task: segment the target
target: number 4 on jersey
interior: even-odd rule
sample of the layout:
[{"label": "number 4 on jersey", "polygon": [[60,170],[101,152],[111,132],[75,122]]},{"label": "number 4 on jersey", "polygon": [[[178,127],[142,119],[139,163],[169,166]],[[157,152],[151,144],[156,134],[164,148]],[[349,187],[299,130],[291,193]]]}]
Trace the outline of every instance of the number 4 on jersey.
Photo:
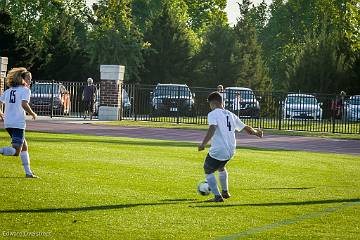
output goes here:
[{"label": "number 4 on jersey", "polygon": [[225,117],[227,118],[227,126],[229,129],[230,132],[231,130],[231,124],[229,120],[229,116]]}]

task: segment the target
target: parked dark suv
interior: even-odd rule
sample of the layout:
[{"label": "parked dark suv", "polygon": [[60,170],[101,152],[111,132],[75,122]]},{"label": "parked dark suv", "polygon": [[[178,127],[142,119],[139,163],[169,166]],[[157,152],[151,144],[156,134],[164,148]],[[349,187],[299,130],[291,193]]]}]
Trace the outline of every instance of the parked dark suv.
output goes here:
[{"label": "parked dark suv", "polygon": [[223,95],[225,108],[233,112],[239,116],[243,117],[254,118],[259,118],[260,114],[260,107],[259,103],[254,94],[252,90],[248,88],[238,87],[227,87],[224,92]]},{"label": "parked dark suv", "polygon": [[34,111],[40,115],[47,114],[51,114],[51,105],[53,110],[53,114],[58,115],[69,114],[71,104],[70,99],[70,94],[63,84],[59,83],[34,83],[31,87],[31,95],[30,104]]},{"label": "parked dark suv", "polygon": [[183,84],[157,84],[157,85],[151,94],[151,101],[152,111],[153,115],[184,115],[188,116],[192,114],[194,109],[194,94],[192,94],[188,86]]}]

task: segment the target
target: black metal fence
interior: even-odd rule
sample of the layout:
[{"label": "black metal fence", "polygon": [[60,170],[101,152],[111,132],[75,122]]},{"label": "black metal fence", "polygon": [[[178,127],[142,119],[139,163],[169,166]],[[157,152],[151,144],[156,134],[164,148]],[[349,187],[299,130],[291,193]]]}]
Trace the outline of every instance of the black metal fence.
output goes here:
[{"label": "black metal fence", "polygon": [[[360,95],[348,96],[343,96],[324,94],[287,93],[273,92],[269,93],[259,92],[255,92],[250,89],[231,87],[224,90],[221,94],[223,98],[225,108],[237,114],[247,125],[268,129],[290,130],[318,132],[349,133],[360,134]],[[203,88],[190,88],[185,85],[159,85],[155,86],[147,85],[129,85],[125,84],[123,88],[129,99],[124,101],[129,103],[123,112],[121,119],[161,122],[195,124],[207,124],[207,115],[210,110],[207,100],[208,95],[217,89]]]},{"label": "black metal fence", "polygon": [[[257,92],[247,88],[230,87],[221,92],[225,108],[235,113],[248,125],[268,129],[342,133],[360,133],[360,95],[348,96],[317,94],[267,92]],[[205,88],[195,88],[184,85],[172,84],[146,85],[124,84],[122,96],[122,112],[118,120],[150,121],[159,122],[194,124],[207,124],[207,115],[210,110],[207,100],[208,95],[217,89]],[[82,100],[82,93],[86,83],[45,81],[37,81],[33,84],[31,102],[34,109],[39,115],[82,117],[84,108]],[[96,113],[99,108],[100,92],[98,91],[95,105]]]},{"label": "black metal fence", "polygon": [[[56,117],[64,116],[71,117],[84,117],[84,103],[82,100],[83,91],[87,83],[77,82],[68,82],[46,81],[34,81],[31,87],[31,97],[30,104],[33,109],[38,115]],[[98,91],[95,106],[95,115],[97,115],[99,103],[99,89]],[[99,88],[99,84],[95,84],[98,90]]]}]

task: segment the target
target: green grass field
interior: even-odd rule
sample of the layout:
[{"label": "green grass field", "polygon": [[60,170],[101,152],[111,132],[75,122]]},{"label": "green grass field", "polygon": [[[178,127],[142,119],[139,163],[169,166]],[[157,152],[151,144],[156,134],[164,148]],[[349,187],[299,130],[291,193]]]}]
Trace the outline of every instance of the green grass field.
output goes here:
[{"label": "green grass field", "polygon": [[[30,149],[33,170],[42,179],[25,179],[19,158],[0,156],[0,238],[8,239],[7,234],[19,232],[44,232],[49,234],[39,239],[238,239],[243,237],[250,239],[360,239],[360,157],[345,155],[327,154],[292,151],[277,151],[239,148],[234,158],[228,165],[230,188],[233,197],[224,203],[214,204],[201,202],[208,198],[196,194],[196,185],[203,177],[202,165],[206,152],[197,152],[196,144],[180,142],[57,134],[27,133]],[[8,145],[8,139],[5,133],[1,132],[1,145]]]}]

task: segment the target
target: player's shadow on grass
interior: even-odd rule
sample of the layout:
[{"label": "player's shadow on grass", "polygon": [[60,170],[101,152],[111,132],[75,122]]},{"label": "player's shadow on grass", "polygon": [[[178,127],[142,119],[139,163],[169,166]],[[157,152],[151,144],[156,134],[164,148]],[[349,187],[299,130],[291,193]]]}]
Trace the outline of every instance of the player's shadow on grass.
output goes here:
[{"label": "player's shadow on grass", "polygon": [[0,176],[0,179],[21,179],[28,180],[24,177],[22,177],[18,176],[20,177],[10,176]]},{"label": "player's shadow on grass", "polygon": [[316,188],[314,187],[281,187],[277,188],[275,187],[273,188],[264,188],[248,189],[242,189],[240,190],[252,191],[256,191],[260,190],[258,191],[268,190],[270,191],[275,190],[273,191],[280,190],[307,190]]},{"label": "player's shadow on grass", "polygon": [[183,198],[185,199],[178,198],[180,199],[169,199],[159,200],[162,202],[184,202],[195,201],[198,199],[191,199]]},{"label": "player's shadow on grass", "polygon": [[45,213],[62,212],[66,213],[67,212],[75,212],[90,211],[113,210],[131,208],[135,207],[150,206],[170,205],[185,204],[196,203],[200,203],[203,201],[196,201],[196,199],[165,199],[159,201],[161,202],[145,203],[124,204],[112,205],[107,205],[91,206],[81,207],[55,208],[33,209],[24,209],[4,210],[0,210],[0,214],[19,213]]},{"label": "player's shadow on grass", "polygon": [[[164,199],[159,202],[149,203],[120,204],[116,205],[104,205],[94,206],[67,208],[55,208],[33,209],[24,209],[4,210],[0,210],[0,214],[23,213],[45,213],[64,212],[62,213],[72,212],[93,211],[110,210],[123,209],[135,207],[150,206],[172,205],[181,204],[194,204],[205,203],[202,201],[197,201],[193,199]],[[197,208],[210,208],[217,207],[215,208],[228,207],[258,207],[281,206],[290,206],[307,205],[324,204],[339,203],[360,202],[359,198],[354,199],[341,199],[327,200],[309,201],[299,202],[267,203],[243,204],[228,204],[220,203],[208,205],[191,205],[188,207]]]},{"label": "player's shadow on grass", "polygon": [[353,199],[341,199],[321,200],[306,201],[298,202],[286,202],[260,203],[240,204],[222,204],[222,203],[207,205],[199,205],[191,206],[189,207],[200,208],[210,208],[217,207],[215,208],[230,207],[261,207],[282,206],[292,206],[313,205],[327,204],[336,203],[343,203],[356,202],[360,202],[360,198],[355,198]]},{"label": "player's shadow on grass", "polygon": [[101,143],[110,144],[132,145],[145,146],[163,146],[170,147],[168,146],[177,147],[197,147],[197,143],[191,142],[172,141],[168,140],[141,139],[141,142],[140,140],[136,138],[132,138],[135,140],[125,140],[118,138],[120,139],[106,139],[108,140],[100,139],[79,139],[57,138],[42,138],[40,139],[31,137],[27,137],[27,140],[31,142],[49,142],[60,143],[58,142],[65,143],[93,143],[97,144]]}]

